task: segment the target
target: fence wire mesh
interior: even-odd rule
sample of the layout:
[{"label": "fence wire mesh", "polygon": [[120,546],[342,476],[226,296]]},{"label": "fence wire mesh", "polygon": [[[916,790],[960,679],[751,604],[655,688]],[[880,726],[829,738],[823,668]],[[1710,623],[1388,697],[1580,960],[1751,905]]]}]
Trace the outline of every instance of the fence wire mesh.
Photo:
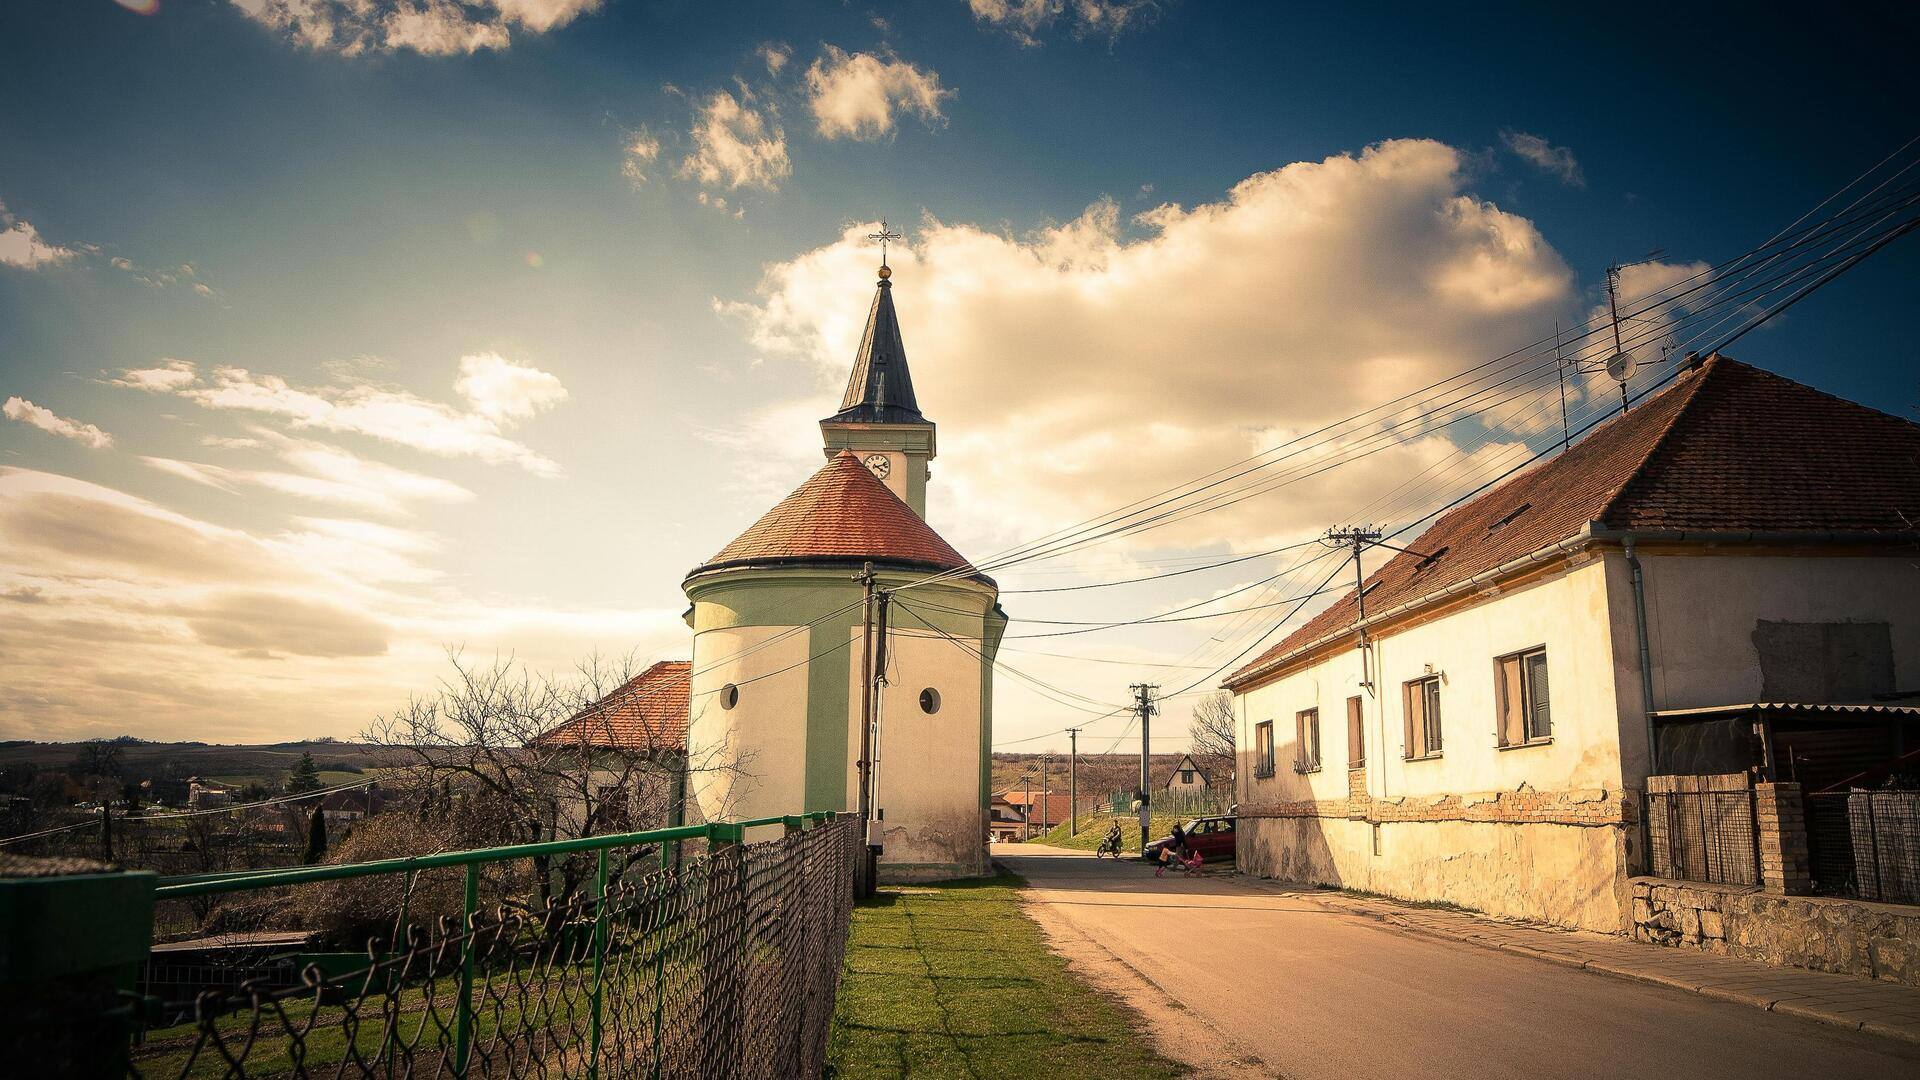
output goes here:
[{"label": "fence wire mesh", "polygon": [[1920,904],[1920,791],[1842,791],[1807,794],[1804,799],[1811,873],[1816,893],[1886,902]]},{"label": "fence wire mesh", "polygon": [[[142,1078],[432,1076],[726,1078],[777,1080],[821,1076],[852,906],[854,857],[861,850],[853,821],[842,818],[766,841],[642,859],[610,857],[604,890],[592,885],[563,902],[495,906],[463,924],[454,916],[408,919],[405,904],[428,883],[408,878],[393,936],[369,942],[363,955],[299,955],[295,981],[279,967],[235,985],[212,986],[188,1001],[149,1002],[149,1024],[134,1048],[132,1074]],[[479,893],[480,865],[420,872],[464,881],[469,899]]]},{"label": "fence wire mesh", "polygon": [[1758,883],[1758,861],[1753,796],[1749,790],[1730,791],[1647,791],[1645,825],[1652,876],[1735,885],[1752,885]]}]

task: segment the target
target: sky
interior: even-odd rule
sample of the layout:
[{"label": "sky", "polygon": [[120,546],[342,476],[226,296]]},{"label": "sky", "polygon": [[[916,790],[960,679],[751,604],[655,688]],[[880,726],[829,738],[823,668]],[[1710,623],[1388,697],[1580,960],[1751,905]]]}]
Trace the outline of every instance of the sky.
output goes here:
[{"label": "sky", "polygon": [[[895,296],[922,410],[940,425],[928,518],[959,550],[978,559],[1140,498],[1590,318],[1604,303],[1605,267],[1663,253],[1622,273],[1623,295],[1663,290],[1763,241],[1914,137],[1916,11],[1907,4],[1770,16],[1749,7],[1625,6],[1574,11],[1121,0],[933,0],[896,4],[618,0],[14,0],[0,55],[0,738],[138,737],[233,742],[351,735],[449,674],[448,652],[561,673],[590,656],[685,657],[682,578],[820,466],[817,420],[834,410],[872,292],[877,221],[895,225]],[[1217,612],[1311,588],[1327,563],[1295,567],[1290,553],[1133,585],[1053,593],[1286,546],[1362,516],[1408,521],[1527,455],[1549,428],[1550,376],[1520,410],[1390,443],[1366,459],[1163,529],[996,572],[1013,625],[1002,659],[1048,689],[1003,673],[996,683],[996,744],[1064,750],[1061,726],[1084,724],[1083,752],[1121,736],[1129,682],[1201,689],[1289,609],[1084,633],[1067,623],[1134,619],[1209,600]],[[1912,417],[1920,392],[1906,320],[1920,276],[1920,241],[1907,239],[1740,342],[1733,355],[1843,396]],[[1165,703],[1161,749],[1177,748],[1192,695]],[[1575,384],[1576,414],[1602,409],[1612,385]]]}]

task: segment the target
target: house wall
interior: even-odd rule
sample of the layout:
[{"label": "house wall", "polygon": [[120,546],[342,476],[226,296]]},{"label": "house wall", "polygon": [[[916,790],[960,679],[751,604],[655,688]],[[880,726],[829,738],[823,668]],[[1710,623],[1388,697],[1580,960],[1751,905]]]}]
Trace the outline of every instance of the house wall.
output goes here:
[{"label": "house wall", "polygon": [[[1889,689],[1920,687],[1920,571],[1913,551],[1892,556],[1753,553],[1732,549],[1649,548],[1641,551],[1656,709],[1686,708],[1770,700],[1754,632],[1759,621],[1801,623],[1887,623],[1893,661]],[[1841,693],[1832,700],[1859,700],[1863,695]]]},{"label": "house wall", "polygon": [[[1374,688],[1364,688],[1363,652],[1348,647],[1238,697],[1240,838],[1242,864],[1263,875],[1352,887],[1410,899],[1444,901],[1479,910],[1593,929],[1621,930],[1625,911],[1629,802],[1623,790],[1621,708],[1616,688],[1612,623],[1617,570],[1596,554],[1376,638],[1368,660]],[[1497,746],[1495,657],[1544,644],[1548,655],[1553,737],[1543,744],[1506,749]],[[1434,759],[1404,761],[1402,683],[1429,673],[1441,676],[1442,753]],[[1296,712],[1311,707],[1320,709],[1321,768],[1305,774],[1294,772]],[[1367,744],[1365,768],[1348,771],[1346,699],[1361,695]],[[1264,719],[1274,723],[1276,770],[1272,778],[1256,777],[1254,725]]]}]

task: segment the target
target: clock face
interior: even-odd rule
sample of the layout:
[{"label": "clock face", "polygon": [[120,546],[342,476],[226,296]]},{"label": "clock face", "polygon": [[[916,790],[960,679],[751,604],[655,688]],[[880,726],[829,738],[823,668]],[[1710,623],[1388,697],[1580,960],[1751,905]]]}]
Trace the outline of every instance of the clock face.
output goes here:
[{"label": "clock face", "polygon": [[891,468],[891,460],[884,454],[871,454],[863,459],[863,463],[873,474],[877,479],[884,480],[889,476]]}]

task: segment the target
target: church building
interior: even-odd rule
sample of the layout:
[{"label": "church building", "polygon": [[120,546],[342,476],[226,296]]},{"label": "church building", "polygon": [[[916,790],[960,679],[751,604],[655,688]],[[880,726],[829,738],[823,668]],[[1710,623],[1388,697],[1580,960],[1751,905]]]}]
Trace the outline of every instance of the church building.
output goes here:
[{"label": "church building", "polygon": [[[882,826],[881,881],[934,880],[986,874],[993,660],[1006,625],[994,581],[973,569],[925,520],[929,466],[936,453],[935,426],[918,408],[884,262],[840,411],[819,422],[827,463],[804,484],[685,578],[694,635],[688,733],[691,794],[707,820],[858,808],[865,658],[869,644],[886,657],[874,690],[873,806]],[[884,640],[865,641],[863,568],[869,564],[888,600]]]}]

